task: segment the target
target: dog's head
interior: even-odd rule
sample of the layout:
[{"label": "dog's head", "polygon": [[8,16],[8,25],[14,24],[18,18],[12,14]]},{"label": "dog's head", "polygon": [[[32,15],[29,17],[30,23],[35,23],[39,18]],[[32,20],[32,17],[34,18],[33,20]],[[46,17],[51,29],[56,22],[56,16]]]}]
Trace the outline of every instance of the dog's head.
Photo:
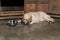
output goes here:
[{"label": "dog's head", "polygon": [[27,25],[25,24],[29,24],[32,20],[32,16],[29,14],[24,14],[23,18],[21,23]]}]

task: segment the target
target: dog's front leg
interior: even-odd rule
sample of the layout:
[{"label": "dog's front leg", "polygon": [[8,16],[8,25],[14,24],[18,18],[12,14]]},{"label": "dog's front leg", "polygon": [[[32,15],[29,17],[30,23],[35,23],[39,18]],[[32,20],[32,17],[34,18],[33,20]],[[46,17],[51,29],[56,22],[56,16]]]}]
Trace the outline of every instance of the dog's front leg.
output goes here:
[{"label": "dog's front leg", "polygon": [[35,21],[32,21],[30,24],[30,25],[35,23]]}]

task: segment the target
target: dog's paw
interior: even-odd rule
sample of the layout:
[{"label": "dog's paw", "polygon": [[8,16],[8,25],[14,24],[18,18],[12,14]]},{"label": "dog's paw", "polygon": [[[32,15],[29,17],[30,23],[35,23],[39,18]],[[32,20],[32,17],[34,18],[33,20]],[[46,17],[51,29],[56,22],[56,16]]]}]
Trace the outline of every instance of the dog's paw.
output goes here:
[{"label": "dog's paw", "polygon": [[52,17],[50,20],[51,22],[55,22],[55,21]]},{"label": "dog's paw", "polygon": [[52,18],[51,18],[46,21],[50,22],[54,22],[56,21]]},{"label": "dog's paw", "polygon": [[34,24],[36,22],[31,22],[30,25]]}]

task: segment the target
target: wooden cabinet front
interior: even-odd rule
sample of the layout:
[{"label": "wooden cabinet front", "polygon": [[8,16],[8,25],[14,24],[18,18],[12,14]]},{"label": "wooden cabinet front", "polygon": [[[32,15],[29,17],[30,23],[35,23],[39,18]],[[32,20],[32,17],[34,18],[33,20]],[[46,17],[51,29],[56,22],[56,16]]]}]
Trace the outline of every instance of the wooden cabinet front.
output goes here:
[{"label": "wooden cabinet front", "polygon": [[31,12],[35,11],[36,4],[32,3],[34,4],[26,4],[25,7],[25,12]]},{"label": "wooden cabinet front", "polygon": [[48,11],[48,4],[37,4],[37,11]]}]

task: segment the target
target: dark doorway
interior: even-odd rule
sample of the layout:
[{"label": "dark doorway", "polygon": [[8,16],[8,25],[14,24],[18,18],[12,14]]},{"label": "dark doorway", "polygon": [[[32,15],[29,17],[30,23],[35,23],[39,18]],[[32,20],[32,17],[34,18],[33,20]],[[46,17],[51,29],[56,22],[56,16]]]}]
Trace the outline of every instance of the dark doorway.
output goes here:
[{"label": "dark doorway", "polygon": [[11,10],[9,11],[14,10],[23,10],[24,8],[24,0],[1,0],[2,11],[3,10],[8,10],[6,11]]}]

